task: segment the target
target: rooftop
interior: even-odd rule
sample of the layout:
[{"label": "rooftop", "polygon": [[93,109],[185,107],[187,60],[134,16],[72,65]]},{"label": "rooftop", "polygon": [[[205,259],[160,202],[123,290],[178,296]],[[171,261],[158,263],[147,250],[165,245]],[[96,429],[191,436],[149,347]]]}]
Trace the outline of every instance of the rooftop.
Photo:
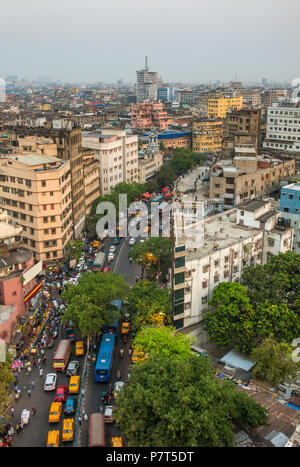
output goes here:
[{"label": "rooftop", "polygon": [[53,156],[40,155],[36,153],[21,153],[19,154],[13,154],[9,155],[9,158],[30,166],[45,164],[49,164],[58,162],[62,162],[61,160]]},{"label": "rooftop", "polygon": [[[219,250],[224,249],[251,238],[252,236],[261,232],[259,229],[244,227],[235,223],[235,211],[230,214],[225,212],[223,216],[218,215],[211,218],[204,222],[200,221],[196,227],[200,228],[200,224],[204,224],[204,238],[200,239],[200,243],[195,248],[191,247],[186,247],[186,257],[187,261],[199,259],[209,256]],[[191,242],[192,238],[186,235],[178,239],[178,244],[183,244]]]},{"label": "rooftop", "polygon": [[22,264],[28,261],[33,257],[33,253],[27,249],[19,248],[20,249],[10,251],[9,256],[0,258],[0,270],[7,268],[10,266],[17,264]]},{"label": "rooftop", "polygon": [[250,199],[252,200],[247,200],[237,206],[238,209],[247,211],[254,212],[256,211],[267,204],[268,204],[268,201],[261,200],[255,199]]}]

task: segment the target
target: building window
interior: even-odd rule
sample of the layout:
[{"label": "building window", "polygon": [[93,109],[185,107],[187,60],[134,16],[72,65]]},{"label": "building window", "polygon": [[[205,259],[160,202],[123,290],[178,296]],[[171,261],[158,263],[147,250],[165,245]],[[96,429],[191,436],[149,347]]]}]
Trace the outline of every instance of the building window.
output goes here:
[{"label": "building window", "polygon": [[180,268],[185,266],[185,256],[181,256],[183,257],[175,258],[175,269]]},{"label": "building window", "polygon": [[207,303],[208,297],[209,296],[206,296],[202,297],[202,304]]},{"label": "building window", "polygon": [[174,279],[175,277],[175,285],[181,284],[184,283],[185,277],[185,273],[183,272],[181,273],[179,273],[175,274]]}]

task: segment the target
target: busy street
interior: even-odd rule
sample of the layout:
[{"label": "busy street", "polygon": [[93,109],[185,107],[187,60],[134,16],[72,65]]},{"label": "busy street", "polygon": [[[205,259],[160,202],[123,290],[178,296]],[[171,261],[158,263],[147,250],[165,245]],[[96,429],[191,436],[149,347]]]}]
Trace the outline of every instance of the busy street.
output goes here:
[{"label": "busy street", "polygon": [[[66,326],[60,322],[62,313],[66,305],[60,295],[68,283],[76,283],[81,272],[77,270],[68,272],[65,267],[64,271],[53,270],[47,273],[43,280],[43,287],[39,304],[32,317],[29,335],[21,339],[18,353],[14,363],[14,372],[15,382],[12,389],[14,396],[10,409],[10,418],[6,424],[4,434],[9,445],[19,447],[31,446],[36,447],[46,447],[48,440],[48,432],[52,430],[58,430],[62,433],[64,423],[63,406],[61,415],[56,423],[49,423],[49,414],[58,387],[64,387],[67,392],[70,380],[65,371],[53,372],[53,358],[59,342],[66,337]],[[98,355],[100,339],[96,338],[90,345],[90,353],[86,353],[86,341],[84,355],[75,355],[75,342],[71,342],[72,348],[69,362],[78,362],[78,368],[76,374],[80,376],[80,385],[75,397],[75,409],[73,438],[60,444],[60,446],[88,446],[88,422],[90,414],[97,412],[104,412],[105,405],[115,405],[113,392],[115,383],[119,381],[125,382],[130,371],[132,347],[129,338],[125,343],[123,337],[118,332],[114,352],[110,383],[96,383],[93,376],[95,356]],[[117,248],[112,261],[108,263],[106,258],[104,266],[113,271],[123,274],[128,284],[133,285],[141,278],[141,269],[128,260],[128,254],[131,248],[128,238],[123,238]],[[122,437],[123,445],[127,443],[115,423],[105,423],[105,446],[111,446],[111,437]],[[94,259],[98,250],[87,244],[81,268],[82,272],[91,271]],[[45,390],[46,377],[53,373],[57,375],[54,390]],[[103,243],[102,250],[107,257],[110,248],[115,240],[108,238]],[[66,406],[66,398],[61,404]]]}]

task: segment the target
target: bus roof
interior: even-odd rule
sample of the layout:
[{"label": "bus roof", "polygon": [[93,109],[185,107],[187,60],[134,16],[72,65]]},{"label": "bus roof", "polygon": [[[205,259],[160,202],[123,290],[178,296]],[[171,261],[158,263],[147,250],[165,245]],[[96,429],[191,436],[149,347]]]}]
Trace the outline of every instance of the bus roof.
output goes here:
[{"label": "bus roof", "polygon": [[105,258],[105,253],[101,252],[97,254],[95,258],[93,263],[94,265],[98,264],[102,265],[103,262]]},{"label": "bus roof", "polygon": [[89,447],[95,447],[99,446],[104,447],[105,445],[105,441],[104,430],[105,432],[104,423],[104,415],[101,413],[94,413],[90,415],[89,426]]},{"label": "bus roof", "polygon": [[59,343],[54,355],[53,360],[60,360],[65,358],[65,355],[67,351],[68,353],[70,346],[71,348],[71,344],[70,340],[66,339],[62,339]]},{"label": "bus roof", "polygon": [[113,353],[115,338],[115,334],[114,334],[108,333],[110,334],[103,334],[101,343],[98,355],[95,369],[98,370],[102,370],[109,369],[110,367],[111,358]]}]

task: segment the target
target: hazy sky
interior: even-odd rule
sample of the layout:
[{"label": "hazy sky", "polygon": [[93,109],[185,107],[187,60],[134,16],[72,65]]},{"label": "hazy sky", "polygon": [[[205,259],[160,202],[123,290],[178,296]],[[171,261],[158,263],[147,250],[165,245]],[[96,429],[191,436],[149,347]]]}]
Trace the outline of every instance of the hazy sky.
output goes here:
[{"label": "hazy sky", "polygon": [[70,82],[82,81],[89,82],[101,81],[114,82],[121,78],[128,82],[136,81],[136,70],[144,68],[144,56],[148,56],[150,70],[159,72],[164,81],[204,82],[237,78],[243,81],[261,81],[262,77],[271,80],[290,80],[300,76],[299,23],[300,13],[300,0],[110,0],[7,0],[0,3],[0,36],[1,42],[0,77],[14,74],[29,79],[44,76]]}]

